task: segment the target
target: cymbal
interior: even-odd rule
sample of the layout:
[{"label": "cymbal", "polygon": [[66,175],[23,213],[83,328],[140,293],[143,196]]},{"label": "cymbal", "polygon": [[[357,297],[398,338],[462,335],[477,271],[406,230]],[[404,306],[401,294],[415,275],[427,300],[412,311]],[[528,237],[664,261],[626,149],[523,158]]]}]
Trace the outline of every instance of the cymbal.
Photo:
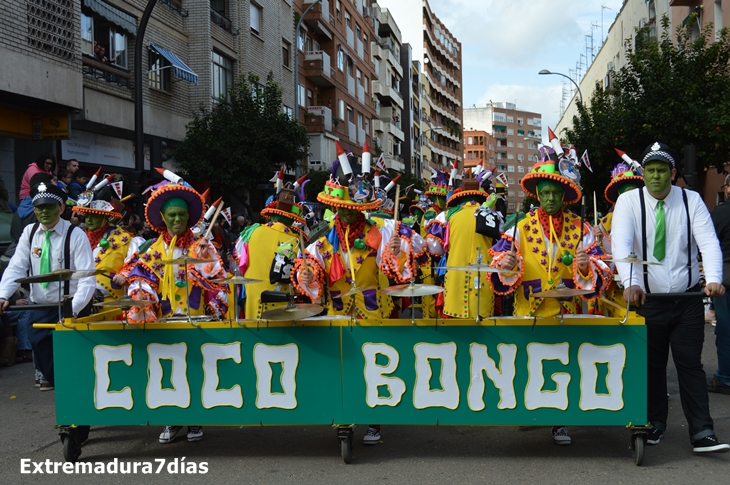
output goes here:
[{"label": "cymbal", "polygon": [[415,297],[438,294],[444,291],[444,288],[436,285],[416,284],[408,284],[391,286],[382,290],[382,293],[394,297]]},{"label": "cymbal", "polygon": [[607,262],[620,263],[626,263],[646,265],[661,265],[664,263],[657,262],[644,261],[634,256],[628,256],[630,257],[617,259],[609,258],[603,260]]},{"label": "cymbal", "polygon": [[222,284],[244,285],[247,284],[261,283],[262,280],[246,278],[242,276],[233,276],[229,277],[220,279],[212,280],[213,283]]},{"label": "cymbal", "polygon": [[184,256],[168,260],[162,260],[161,263],[166,264],[185,264],[183,265],[193,264],[213,262],[216,262],[216,260],[210,259],[198,258],[190,256]]},{"label": "cymbal", "polygon": [[303,319],[305,318],[314,316],[323,311],[323,306],[312,304],[293,304],[283,308],[268,310],[262,313],[261,318],[264,320],[269,320],[286,321]]},{"label": "cymbal", "polygon": [[318,316],[308,317],[301,320],[304,321],[333,321],[350,320],[354,317],[347,315],[327,315],[325,316]]},{"label": "cymbal", "polygon": [[145,306],[149,304],[154,304],[158,302],[150,300],[138,299],[140,300],[133,299],[128,296],[124,296],[119,299],[100,303],[94,304],[94,306],[101,307],[112,307],[121,309],[126,310],[137,307],[140,308]]},{"label": "cymbal", "polygon": [[346,292],[339,295],[341,297],[354,295],[358,293],[363,293],[364,291],[371,290],[376,290],[377,288],[373,286],[359,287],[355,286]]},{"label": "cymbal", "polygon": [[22,278],[16,279],[16,283],[41,283],[67,281],[80,279],[101,274],[106,274],[101,270],[78,270],[78,271],[63,269],[59,269],[51,272],[51,273],[39,275],[34,275]]},{"label": "cymbal", "polygon": [[498,268],[493,268],[487,264],[481,263],[472,263],[462,266],[446,266],[436,267],[433,269],[440,270],[444,270],[469,271],[473,272],[496,273],[512,273],[515,271]]},{"label": "cymbal", "polygon": [[588,290],[576,289],[568,288],[563,286],[559,286],[559,287],[549,290],[539,292],[531,294],[533,297],[544,298],[570,298],[587,294],[594,292],[594,290]]}]

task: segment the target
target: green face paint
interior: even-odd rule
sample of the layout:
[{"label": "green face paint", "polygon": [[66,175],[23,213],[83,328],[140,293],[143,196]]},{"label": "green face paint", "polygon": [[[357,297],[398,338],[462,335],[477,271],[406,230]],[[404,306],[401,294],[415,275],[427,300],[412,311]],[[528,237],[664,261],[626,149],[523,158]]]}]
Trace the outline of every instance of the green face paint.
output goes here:
[{"label": "green face paint", "polygon": [[102,228],[106,223],[106,217],[102,215],[96,214],[90,214],[85,214],[85,220],[86,226],[88,230],[92,231]]},{"label": "green face paint", "polygon": [[61,209],[61,205],[54,203],[50,204],[45,204],[34,207],[34,211],[39,222],[43,225],[47,227],[53,226],[60,219]]},{"label": "green face paint", "polygon": [[669,193],[673,172],[672,167],[668,163],[660,161],[650,161],[645,165],[644,174],[644,180],[648,191],[654,198],[662,199]]},{"label": "green face paint", "polygon": [[337,213],[340,219],[346,224],[351,224],[355,222],[359,214],[358,210],[339,207],[337,209]]},{"label": "green face paint", "polygon": [[541,207],[548,215],[553,215],[559,212],[561,208],[564,196],[564,192],[562,188],[554,184],[548,184],[538,191],[538,199],[541,205]]},{"label": "green face paint", "polygon": [[179,207],[168,207],[162,214],[163,221],[165,222],[168,232],[171,236],[180,235],[184,233],[187,228],[187,225],[189,214],[187,210]]}]

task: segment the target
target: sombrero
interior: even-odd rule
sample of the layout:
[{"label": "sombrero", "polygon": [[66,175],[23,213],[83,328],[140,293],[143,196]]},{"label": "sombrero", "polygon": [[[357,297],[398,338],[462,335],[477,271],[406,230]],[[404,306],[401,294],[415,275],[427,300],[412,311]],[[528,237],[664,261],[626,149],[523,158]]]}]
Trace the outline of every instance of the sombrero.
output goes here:
[{"label": "sombrero", "polygon": [[447,198],[451,188],[448,183],[445,172],[440,171],[435,174],[433,181],[427,185],[424,195],[429,196],[438,196],[442,197]]},{"label": "sombrero", "polygon": [[121,219],[122,215],[121,214],[112,202],[112,195],[109,186],[105,186],[100,189],[92,193],[92,200],[83,206],[74,206],[71,211],[82,214],[94,214],[104,216],[115,219]]},{"label": "sombrero", "polygon": [[582,194],[581,189],[578,184],[558,171],[555,160],[550,159],[536,164],[531,168],[531,171],[523,177],[520,183],[524,191],[534,198],[537,198],[537,186],[540,181],[551,181],[559,185],[563,188],[565,194],[563,204],[571,204],[576,202],[581,199]]},{"label": "sombrero", "polygon": [[[352,177],[351,170],[348,162],[345,170],[343,170],[341,159],[346,158],[343,154],[339,159],[332,164],[330,178],[326,183],[323,191],[318,194],[317,199],[319,202],[332,207],[350,209],[360,211],[368,211],[377,208],[381,205],[381,200],[376,197],[375,190],[365,177]],[[350,180],[349,185],[341,185],[338,180]]]},{"label": "sombrero", "polygon": [[188,186],[175,183],[169,183],[161,186],[154,190],[148,200],[145,210],[145,217],[149,225],[157,232],[163,232],[167,230],[161,213],[163,204],[173,198],[181,198],[187,203],[189,216],[187,223],[188,227],[193,227],[199,222],[203,214],[203,210],[204,204],[202,196],[194,189]]},{"label": "sombrero", "polygon": [[461,198],[472,196],[480,197],[486,200],[488,198],[489,194],[481,187],[478,179],[464,179],[462,182],[462,187],[455,189],[446,202],[446,208],[450,208],[455,206],[459,202]]},{"label": "sombrero", "polygon": [[631,185],[641,188],[645,185],[643,177],[635,174],[625,163],[619,163],[611,172],[612,178],[611,182],[608,184],[604,192],[604,196],[609,203],[614,204],[624,188]]},{"label": "sombrero", "polygon": [[303,207],[299,204],[291,204],[291,211],[287,211],[279,207],[279,201],[272,201],[260,213],[262,217],[270,217],[274,215],[278,215],[292,220],[301,224],[305,224],[305,220],[301,216],[303,212]]}]

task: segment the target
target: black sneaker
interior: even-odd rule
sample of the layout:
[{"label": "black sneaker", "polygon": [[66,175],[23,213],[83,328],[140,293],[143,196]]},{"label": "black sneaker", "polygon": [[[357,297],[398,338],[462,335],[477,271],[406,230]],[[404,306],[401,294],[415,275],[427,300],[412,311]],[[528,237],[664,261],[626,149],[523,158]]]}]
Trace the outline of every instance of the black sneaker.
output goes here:
[{"label": "black sneaker", "polygon": [[658,445],[663,435],[664,431],[661,431],[656,428],[652,428],[649,432],[647,436],[647,440],[646,443],[650,445]]},{"label": "black sneaker", "polygon": [[730,451],[730,446],[726,443],[722,443],[717,439],[715,435],[711,435],[696,441],[693,445],[693,451],[696,453],[705,453],[710,452],[725,453]]},{"label": "black sneaker", "polygon": [[730,395],[730,387],[726,384],[713,375],[708,377],[707,378],[707,386],[709,392],[720,393]]}]

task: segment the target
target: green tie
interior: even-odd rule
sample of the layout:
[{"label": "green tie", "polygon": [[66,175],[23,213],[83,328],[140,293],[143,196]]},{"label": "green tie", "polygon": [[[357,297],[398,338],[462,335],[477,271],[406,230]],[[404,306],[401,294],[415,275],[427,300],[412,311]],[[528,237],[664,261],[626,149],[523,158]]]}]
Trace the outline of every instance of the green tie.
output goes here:
[{"label": "green tie", "polygon": [[[46,237],[42,247],[40,265],[40,274],[49,274],[51,271],[51,238],[52,230],[46,230]],[[40,283],[41,287],[45,289],[50,283],[46,282],[44,283]]]},{"label": "green tie", "polygon": [[657,261],[661,261],[665,258],[666,242],[666,237],[665,216],[663,207],[664,203],[663,201],[658,201],[657,204],[656,217],[655,238],[653,254]]}]

